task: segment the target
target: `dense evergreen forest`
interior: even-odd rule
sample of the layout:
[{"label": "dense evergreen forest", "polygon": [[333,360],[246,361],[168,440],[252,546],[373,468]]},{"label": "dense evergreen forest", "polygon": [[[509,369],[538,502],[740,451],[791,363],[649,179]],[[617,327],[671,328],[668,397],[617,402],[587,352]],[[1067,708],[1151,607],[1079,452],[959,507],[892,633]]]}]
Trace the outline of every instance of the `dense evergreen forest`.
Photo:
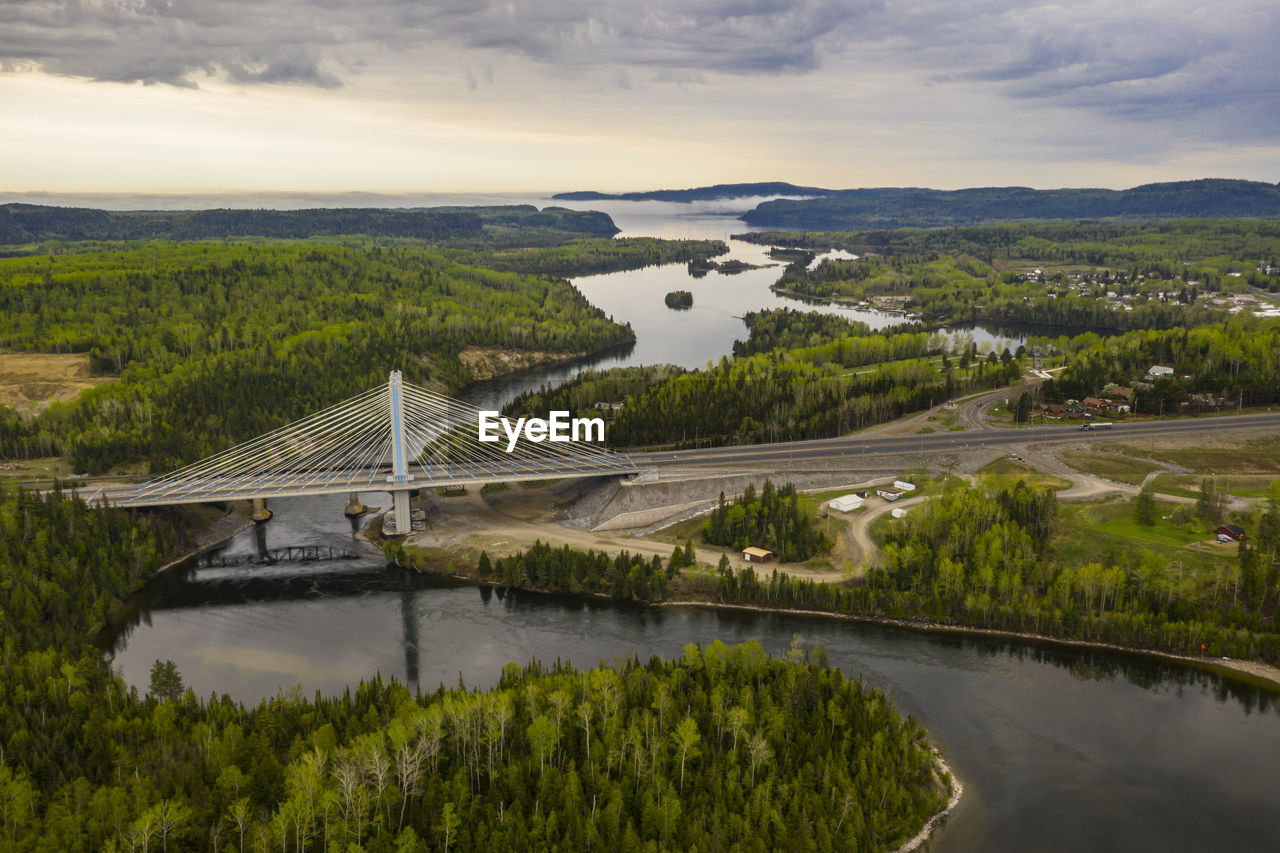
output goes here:
[{"label": "dense evergreen forest", "polygon": [[[1041,393],[1048,402],[1094,395],[1108,383],[1127,384],[1136,382],[1148,386],[1135,395],[1134,411],[1143,414],[1191,412],[1231,407],[1271,405],[1280,401],[1280,320],[1242,317],[1212,326],[1134,332],[1104,339],[1089,335],[1054,341],[1052,347],[1068,355],[1065,371],[1042,384]],[[1153,364],[1173,367],[1173,375],[1154,379],[1146,373]]]},{"label": "dense evergreen forest", "polygon": [[[200,698],[181,690],[181,674],[162,661],[153,669],[152,692],[143,699],[114,675],[91,639],[115,605],[176,551],[183,532],[168,517],[89,508],[77,499],[3,491],[0,505],[0,850],[115,851],[165,850],[412,851],[511,849],[792,849],[800,827],[805,850],[884,850],[911,836],[946,799],[946,781],[937,778],[923,730],[910,718],[901,719],[883,694],[828,667],[824,652],[794,649],[786,661],[769,658],[758,645],[687,647],[677,660],[623,660],[582,673],[563,665],[507,665],[496,688],[482,693],[459,686],[422,697],[378,678],[333,699],[283,695],[247,709],[225,697]],[[544,548],[524,565],[577,559]]]},{"label": "dense evergreen forest", "polygon": [[817,526],[816,511],[811,501],[803,500],[790,482],[778,488],[767,478],[758,495],[754,484],[748,484],[742,495],[731,503],[726,503],[724,492],[720,494],[718,504],[703,523],[701,530],[703,541],[740,550],[752,545],[770,550],[783,562],[802,561],[830,549],[833,544]]},{"label": "dense evergreen forest", "polygon": [[75,469],[99,473],[123,462],[141,460],[162,471],[292,420],[382,382],[390,369],[403,369],[408,380],[453,390],[476,377],[462,356],[467,347],[501,347],[565,358],[633,341],[631,329],[612,323],[565,281],[463,266],[430,249],[288,245],[153,244],[141,248],[0,260],[0,347],[88,354],[93,372],[121,378],[33,417],[0,410],[0,455],[15,457],[70,455]]},{"label": "dense evergreen forest", "polygon": [[573,277],[663,264],[701,260],[725,253],[729,249],[724,242],[716,240],[672,240],[643,237],[620,238],[581,238],[569,240],[553,246],[539,247],[448,249],[444,254],[460,263],[496,270],[559,277]]},{"label": "dense evergreen forest", "polygon": [[[821,345],[836,339],[871,336],[872,331],[866,324],[837,315],[783,308],[749,312],[743,317],[749,333],[747,340],[735,340],[732,351],[734,356],[743,356],[769,352],[776,349],[793,349]],[[880,334],[891,334],[893,330],[884,330]]]},{"label": "dense evergreen forest", "polygon": [[582,414],[590,413],[611,420],[616,411],[609,406],[596,410],[596,403],[620,404],[654,386],[685,373],[685,369],[669,365],[635,366],[583,371],[571,379],[554,387],[544,386],[538,390],[522,393],[504,408],[504,414],[510,416],[543,416],[550,410],[564,410]]},{"label": "dense evergreen forest", "polygon": [[1043,190],[1020,187],[972,188],[948,191],[913,188],[872,188],[824,192],[821,197],[804,199],[779,199],[762,203],[741,217],[752,226],[811,231],[847,229],[957,226],[1023,220],[1155,219],[1187,216],[1280,218],[1280,186],[1247,180],[1207,179],[1201,180],[1149,184],[1120,191],[1082,188]]},{"label": "dense evergreen forest", "polygon": [[368,208],[329,208],[298,210],[232,209],[165,211],[117,211],[22,204],[0,204],[0,244],[25,244],[58,241],[214,240],[248,237],[284,239],[330,238],[340,236],[407,239],[438,244],[491,244],[518,239],[523,246],[563,242],[565,232],[578,236],[611,237],[619,231],[607,214],[550,207],[541,211],[530,205],[390,209]]},{"label": "dense evergreen forest", "polygon": [[[941,338],[923,332],[841,338],[823,345],[725,360],[711,368],[683,373],[645,390],[615,412],[606,438],[617,446],[675,445],[680,446],[756,443],[835,436],[891,419],[968,392],[1007,383],[1021,374],[1017,361],[1007,354],[977,360],[967,353],[954,360],[946,356]],[[942,360],[924,357],[942,354]]]}]

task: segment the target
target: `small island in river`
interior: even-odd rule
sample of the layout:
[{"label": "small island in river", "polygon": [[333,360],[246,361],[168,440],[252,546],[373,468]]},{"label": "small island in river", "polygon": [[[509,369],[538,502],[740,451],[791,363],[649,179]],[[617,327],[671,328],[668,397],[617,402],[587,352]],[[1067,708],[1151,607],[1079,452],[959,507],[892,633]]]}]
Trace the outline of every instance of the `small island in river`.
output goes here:
[{"label": "small island in river", "polygon": [[664,298],[665,303],[667,307],[676,310],[684,310],[692,307],[693,303],[693,296],[690,291],[682,290],[678,290],[667,293]]}]

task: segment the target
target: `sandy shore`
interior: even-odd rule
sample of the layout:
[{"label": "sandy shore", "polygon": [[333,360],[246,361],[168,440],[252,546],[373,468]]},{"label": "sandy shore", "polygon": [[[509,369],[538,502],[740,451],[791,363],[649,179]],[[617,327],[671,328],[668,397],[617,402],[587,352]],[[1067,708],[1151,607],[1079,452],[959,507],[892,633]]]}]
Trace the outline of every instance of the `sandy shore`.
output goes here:
[{"label": "sandy shore", "polygon": [[929,819],[917,834],[896,849],[895,853],[910,853],[917,850],[928,841],[932,834],[945,820],[959,803],[964,791],[964,787],[940,753],[936,748],[934,754],[935,763],[940,777],[950,776],[951,786],[949,799],[944,808]]}]

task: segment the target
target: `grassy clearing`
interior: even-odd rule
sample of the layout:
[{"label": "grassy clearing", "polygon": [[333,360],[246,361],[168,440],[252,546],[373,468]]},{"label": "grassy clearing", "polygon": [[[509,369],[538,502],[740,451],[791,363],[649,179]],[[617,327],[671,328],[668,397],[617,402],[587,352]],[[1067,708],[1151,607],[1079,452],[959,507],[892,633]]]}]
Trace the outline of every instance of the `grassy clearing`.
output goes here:
[{"label": "grassy clearing", "polygon": [[89,356],[85,354],[20,353],[0,353],[0,404],[11,406],[23,412],[34,412],[46,408],[53,402],[70,402],[84,390],[114,380],[104,377],[90,377]]},{"label": "grassy clearing", "polygon": [[1061,460],[1072,467],[1089,474],[1117,482],[1139,485],[1150,472],[1160,470],[1160,466],[1149,462],[1110,454],[1079,450],[1066,450],[1059,454]]},{"label": "grassy clearing", "polygon": [[[1236,496],[1248,498],[1266,498],[1280,491],[1280,476],[1264,475],[1230,475],[1222,474],[1214,477],[1217,490]],[[1205,474],[1163,474],[1156,478],[1155,485],[1158,492],[1195,498],[1199,496],[1201,482],[1211,475]]]},{"label": "grassy clearing", "polygon": [[1176,561],[1190,569],[1216,570],[1222,566],[1222,561],[1237,558],[1237,545],[1210,544],[1214,538],[1208,527],[1198,520],[1181,527],[1162,517],[1172,514],[1177,505],[1157,500],[1157,522],[1148,528],[1134,520],[1132,504],[1129,500],[1110,499],[1099,502],[1060,504],[1058,526],[1050,547],[1056,561],[1065,565],[1079,565],[1090,562],[1108,562],[1111,555],[1138,550],[1148,551],[1172,563]]},{"label": "grassy clearing", "polygon": [[691,540],[695,543],[695,547],[701,545],[701,530],[705,517],[700,515],[663,528],[645,537],[654,540],[683,545],[687,540]]},{"label": "grassy clearing", "polygon": [[1157,460],[1181,466],[1203,474],[1280,474],[1280,437],[1266,437],[1241,442],[1235,445],[1181,448],[1145,448],[1119,444],[1104,445],[1104,449],[1111,449],[1134,456]]},{"label": "grassy clearing", "polygon": [[34,459],[19,459],[7,460],[0,464],[0,481],[8,483],[22,483],[34,481],[47,481],[54,478],[66,478],[72,473],[69,465],[64,457],[49,457]]},{"label": "grassy clearing", "polygon": [[1040,472],[1025,464],[1015,461],[1008,457],[1003,457],[994,461],[978,471],[978,475],[987,475],[1011,481],[1024,480],[1032,484],[1047,487],[1056,491],[1067,489],[1072,485],[1069,481]]}]

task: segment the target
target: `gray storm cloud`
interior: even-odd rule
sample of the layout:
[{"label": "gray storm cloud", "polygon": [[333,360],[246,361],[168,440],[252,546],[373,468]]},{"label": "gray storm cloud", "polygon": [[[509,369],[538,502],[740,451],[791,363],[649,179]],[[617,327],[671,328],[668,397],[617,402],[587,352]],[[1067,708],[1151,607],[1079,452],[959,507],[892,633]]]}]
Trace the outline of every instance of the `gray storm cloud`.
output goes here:
[{"label": "gray storm cloud", "polygon": [[1273,46],[1280,29],[1280,5],[1271,0],[1225,0],[1214,5],[1178,0],[1121,3],[1084,0],[1070,4],[1037,0],[898,0],[505,0],[312,0],[3,0],[0,4],[0,69],[16,71],[38,68],[48,73],[108,81],[194,85],[207,74],[244,84],[286,84],[333,89],[353,80],[364,64],[394,71],[406,57],[456,61],[478,52],[482,62],[501,65],[504,57],[516,56],[555,71],[602,68],[624,89],[632,79],[625,69],[650,68],[643,80],[668,81],[704,80],[707,75],[809,74],[836,67],[856,81],[860,69],[900,73],[904,87],[926,83],[988,89],[1015,100],[1028,99],[1139,118],[1196,110],[1253,117],[1231,131],[1244,136],[1280,130],[1280,54]]}]

